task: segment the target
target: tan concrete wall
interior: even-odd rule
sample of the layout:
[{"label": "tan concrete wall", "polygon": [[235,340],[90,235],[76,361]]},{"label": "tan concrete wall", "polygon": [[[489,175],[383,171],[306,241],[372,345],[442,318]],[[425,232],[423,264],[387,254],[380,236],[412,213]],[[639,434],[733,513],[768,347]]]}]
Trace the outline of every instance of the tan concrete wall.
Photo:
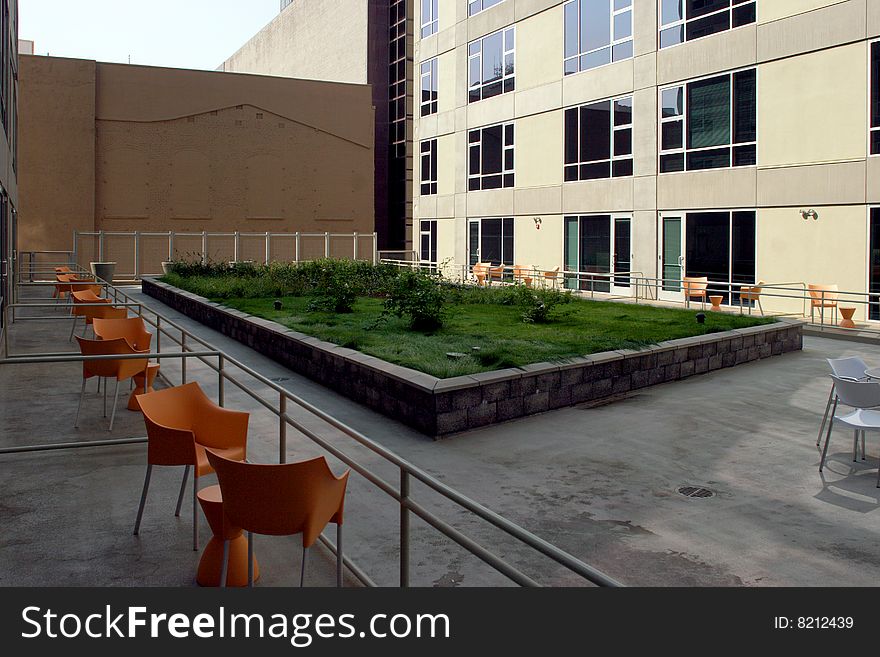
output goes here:
[{"label": "tan concrete wall", "polygon": [[833,5],[845,3],[848,0],[771,0],[768,2],[759,2],[757,18],[759,24],[773,21],[808,12]]},{"label": "tan concrete wall", "polygon": [[49,236],[58,249],[69,249],[74,226],[82,230],[146,231],[373,232],[373,114],[369,87],[267,77],[105,64],[76,60],[36,57],[23,59],[22,101],[31,111],[22,131],[22,178],[28,181],[22,204],[22,248],[45,249]]},{"label": "tan concrete wall", "polygon": [[289,77],[318,79],[363,84],[367,83],[368,47],[368,4],[360,0],[320,0],[320,1],[294,2],[222,64],[221,69],[228,72],[256,73]]},{"label": "tan concrete wall", "polygon": [[94,200],[95,174],[95,63],[91,61],[43,57],[21,56],[19,60],[20,97],[19,102],[19,169],[21,173],[18,238],[20,250],[71,250],[73,230],[93,230],[95,214]]}]

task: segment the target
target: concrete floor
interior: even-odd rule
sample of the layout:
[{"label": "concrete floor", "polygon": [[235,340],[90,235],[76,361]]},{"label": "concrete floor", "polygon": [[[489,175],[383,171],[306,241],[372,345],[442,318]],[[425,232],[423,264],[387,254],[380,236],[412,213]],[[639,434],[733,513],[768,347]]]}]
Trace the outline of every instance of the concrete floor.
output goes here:
[{"label": "concrete floor", "polygon": [[[850,434],[835,431],[824,478],[817,470],[816,434],[829,389],[824,358],[858,354],[870,364],[880,365],[880,356],[872,345],[807,337],[804,351],[644,390],[627,399],[603,406],[564,409],[434,442],[404,426],[337,395],[149,299],[144,302],[472,498],[628,585],[671,586],[738,585],[873,585],[880,573],[880,489],[875,488],[878,460],[878,437],[868,437],[868,461],[852,463]],[[139,539],[131,534],[145,464],[145,445],[0,456],[0,584],[185,585],[191,583],[198,557],[188,547],[191,516],[187,504],[180,520],[172,516],[180,470],[158,468]],[[78,365],[48,366],[0,366],[0,446],[71,440],[80,379]],[[398,511],[393,501],[359,476],[352,476],[346,506],[346,552],[381,585],[396,584]],[[421,521],[413,523],[412,582],[416,585],[502,585],[507,581]],[[546,585],[577,585],[580,580],[417,485],[415,499]],[[277,461],[277,420],[227,383],[227,406],[252,411],[250,455],[252,461]],[[297,584],[299,559],[296,539],[259,538],[265,585]],[[61,350],[70,327],[23,321],[13,326],[14,350]],[[309,427],[395,484],[396,470],[305,412],[296,412]],[[83,412],[82,437],[107,437],[98,397],[92,393]],[[143,436],[143,425],[138,414],[121,411],[112,437]],[[310,559],[309,583],[332,584],[332,565],[326,554]],[[291,460],[321,453],[309,440],[290,431],[288,455]],[[214,393],[217,378],[204,366],[189,365],[188,374]],[[682,485],[706,486],[717,493],[709,499],[688,499],[675,492]],[[162,368],[174,381],[179,367],[168,361]]]}]

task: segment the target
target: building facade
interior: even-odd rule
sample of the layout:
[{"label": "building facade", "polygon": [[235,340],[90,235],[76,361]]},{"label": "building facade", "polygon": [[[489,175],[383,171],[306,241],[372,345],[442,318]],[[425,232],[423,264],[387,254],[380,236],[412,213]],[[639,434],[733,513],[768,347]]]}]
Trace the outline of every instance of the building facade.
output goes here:
[{"label": "building facade", "polygon": [[18,55],[18,3],[14,0],[0,0],[0,310],[12,299],[12,269],[15,265],[17,218],[19,204],[17,176],[18,166]]},{"label": "building facade", "polygon": [[[597,291],[631,294],[631,275],[661,280],[659,298],[683,300],[682,276],[707,276],[726,303],[736,304],[738,285],[757,282],[837,284],[842,291],[880,291],[880,2],[862,0],[418,0],[415,10],[415,62],[417,94],[414,143],[418,158],[414,191],[414,228],[421,260],[471,265],[479,261],[613,275],[591,282]],[[775,300],[774,309],[800,311],[802,302]],[[873,305],[868,314],[880,320],[880,306]]]},{"label": "building facade", "polygon": [[372,85],[375,111],[375,224],[381,249],[403,249],[412,244],[412,171],[413,167],[412,134],[413,127],[412,0],[299,0],[293,3],[282,1],[280,14],[220,66],[225,71],[347,82]]},{"label": "building facade", "polygon": [[374,119],[369,86],[119,64],[40,56],[21,56],[21,203],[20,250],[70,250],[73,231],[290,233],[299,232],[372,234]]}]

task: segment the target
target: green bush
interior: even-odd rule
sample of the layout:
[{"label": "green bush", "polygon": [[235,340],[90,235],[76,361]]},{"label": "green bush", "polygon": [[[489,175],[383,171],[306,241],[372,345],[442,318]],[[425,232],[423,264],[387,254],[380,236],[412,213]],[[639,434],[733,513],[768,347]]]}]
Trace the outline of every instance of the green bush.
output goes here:
[{"label": "green bush", "polygon": [[333,273],[308,306],[308,311],[331,311],[337,313],[350,313],[358,296],[358,282],[350,280],[343,271],[338,270]]},{"label": "green bush", "polygon": [[435,330],[441,327],[443,322],[445,293],[436,276],[419,271],[403,270],[398,275],[391,286],[385,304],[385,311],[400,317],[406,316],[410,318],[410,327],[416,330],[427,331]]},{"label": "green bush", "polygon": [[572,302],[572,296],[570,292],[561,292],[557,290],[532,290],[522,285],[520,294],[519,305],[523,308],[522,318],[525,323],[548,323],[554,319],[553,313],[557,306]]}]

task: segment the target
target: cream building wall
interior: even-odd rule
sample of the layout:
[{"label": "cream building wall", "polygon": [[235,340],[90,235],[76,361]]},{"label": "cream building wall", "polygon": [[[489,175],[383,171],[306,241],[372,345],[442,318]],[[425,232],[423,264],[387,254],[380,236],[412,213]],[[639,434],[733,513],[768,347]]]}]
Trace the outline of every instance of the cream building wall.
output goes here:
[{"label": "cream building wall", "polygon": [[[467,219],[490,217],[515,217],[514,261],[548,268],[563,264],[563,216],[619,212],[632,216],[632,269],[653,277],[659,275],[658,212],[751,209],[756,211],[756,278],[772,282],[836,283],[843,289],[865,292],[868,284],[869,206],[880,203],[880,158],[868,155],[869,42],[880,38],[880,2],[873,0],[758,0],[756,23],[657,51],[657,0],[633,0],[634,58],[568,76],[563,75],[564,12],[562,0],[506,0],[469,18],[466,0],[439,0],[439,33],[419,40],[419,3],[415,3],[415,65],[437,55],[439,59],[439,114],[415,120],[415,140],[438,138],[438,196],[420,196],[417,166],[414,205],[415,221],[439,219],[438,253],[453,253],[456,262],[467,263]],[[658,175],[658,93],[661,86],[750,67],[757,68],[757,166]],[[594,101],[632,95],[634,176],[563,184],[564,109]],[[467,192],[467,131],[502,122],[515,123],[515,188]],[[467,48],[470,41],[514,25],[516,91],[473,103],[467,103]],[[813,208],[820,214],[817,221],[803,219],[799,210]],[[542,218],[541,231],[535,231],[534,217]]]}]

